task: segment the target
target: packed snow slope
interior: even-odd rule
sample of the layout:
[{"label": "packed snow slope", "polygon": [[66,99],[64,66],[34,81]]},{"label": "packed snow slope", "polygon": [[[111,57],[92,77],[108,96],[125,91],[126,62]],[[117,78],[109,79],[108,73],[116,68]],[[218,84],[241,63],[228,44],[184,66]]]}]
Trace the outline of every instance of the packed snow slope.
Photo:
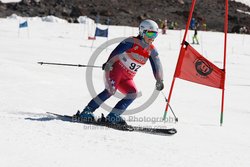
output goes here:
[{"label": "packed snow slope", "polygon": [[[177,79],[172,96],[171,105],[179,119],[178,123],[174,122],[173,115],[169,111],[166,123],[161,120],[166,105],[164,97],[160,94],[152,104],[143,111],[132,115],[124,115],[128,123],[133,125],[157,127],[175,127],[179,132],[173,136],[159,136],[133,132],[126,132],[75,123],[64,122],[56,119],[45,113],[50,112],[72,115],[78,110],[82,110],[92,97],[87,86],[86,80],[93,78],[93,86],[96,92],[102,91],[104,87],[102,70],[94,67],[92,75],[86,73],[87,68],[45,65],[38,65],[38,61],[81,64],[87,64],[97,47],[106,42],[106,38],[99,37],[94,41],[87,39],[93,27],[83,24],[73,24],[50,22],[44,22],[39,19],[32,18],[28,20],[28,28],[18,29],[20,19],[0,19],[0,109],[0,167],[46,167],[51,166],[55,167],[70,166],[78,167],[87,166],[109,166],[134,167],[138,166],[147,167],[157,166],[186,167],[209,167],[213,166],[228,167],[250,167],[250,146],[249,142],[250,136],[250,113],[249,109],[250,89],[250,56],[248,46],[250,42],[250,35],[228,34],[227,65],[225,96],[224,125],[219,125],[221,100],[221,90]],[[164,70],[165,96],[168,95],[179,52],[180,46],[184,31],[172,31],[168,30],[166,35],[159,35],[154,44],[159,51]],[[223,45],[224,37],[223,33],[198,31],[200,45],[193,45],[198,51],[222,69],[223,57]],[[155,83],[150,64],[150,62],[141,68],[135,78],[135,82],[141,94],[128,109],[132,109],[141,106],[151,95],[154,89]],[[126,37],[137,34],[137,28],[116,26],[109,26],[109,40],[119,37]],[[116,44],[104,48],[93,65],[102,65]],[[118,101],[119,97],[113,97],[104,103],[112,107]],[[101,108],[94,113],[98,116],[102,113],[109,114],[105,109]],[[188,40],[191,44],[193,31],[189,31]]]}]

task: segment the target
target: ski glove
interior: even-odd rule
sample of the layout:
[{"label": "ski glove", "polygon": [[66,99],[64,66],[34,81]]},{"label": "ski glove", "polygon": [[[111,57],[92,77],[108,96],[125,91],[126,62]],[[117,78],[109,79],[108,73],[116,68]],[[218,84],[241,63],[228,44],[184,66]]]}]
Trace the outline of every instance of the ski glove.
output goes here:
[{"label": "ski glove", "polygon": [[113,67],[113,64],[111,62],[107,62],[102,65],[102,70],[107,71],[112,71]]},{"label": "ski glove", "polygon": [[163,81],[162,80],[158,80],[156,83],[156,90],[160,91],[163,90],[164,86]]}]

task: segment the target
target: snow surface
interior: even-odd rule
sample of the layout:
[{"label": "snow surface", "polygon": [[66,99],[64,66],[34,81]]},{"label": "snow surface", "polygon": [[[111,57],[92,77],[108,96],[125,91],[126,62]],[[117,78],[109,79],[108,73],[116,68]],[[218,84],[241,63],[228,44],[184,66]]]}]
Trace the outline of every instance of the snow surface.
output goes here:
[{"label": "snow surface", "polygon": [[[82,110],[91,98],[86,82],[86,68],[40,65],[36,63],[40,61],[82,64],[87,64],[92,54],[97,47],[106,42],[106,38],[97,38],[91,51],[92,41],[87,39],[91,25],[45,22],[38,19],[28,19],[29,27],[18,30],[20,20],[16,18],[0,19],[0,113],[0,167],[46,167],[51,166],[55,167],[70,166],[78,167],[87,166],[110,166],[132,167],[139,166],[147,167],[157,166],[186,167],[209,167],[213,166],[230,167],[250,167],[250,146],[249,142],[250,136],[250,113],[249,109],[250,89],[250,56],[248,46],[250,39],[250,35],[228,34],[227,74],[226,79],[224,123],[222,128],[219,124],[221,97],[221,90],[200,85],[177,79],[172,96],[171,105],[179,120],[178,124],[173,121],[173,115],[169,111],[167,123],[161,121],[166,104],[163,96],[159,95],[152,105],[142,112],[132,115],[137,121],[128,120],[131,116],[125,115],[130,124],[157,127],[175,127],[179,132],[173,136],[157,136],[133,132],[126,132],[74,123],[69,123],[54,119],[45,112],[73,115],[78,109]],[[184,31],[177,31],[169,30],[166,35],[159,35],[155,42],[164,68],[165,93],[166,97],[168,94],[178,56],[181,41]],[[201,45],[193,46],[202,54],[222,69],[224,34],[216,32],[203,32],[199,31],[198,34]],[[130,109],[140,106],[151,96],[155,83],[149,63],[142,67],[135,78],[135,82],[142,95],[130,107]],[[117,26],[110,26],[110,39],[137,35],[137,28]],[[98,92],[104,88],[102,72],[98,69],[93,69],[94,88]],[[106,60],[109,54],[116,44],[103,50],[94,65],[102,65]],[[112,107],[118,100],[114,97],[105,102]],[[109,113],[101,108],[96,113],[96,115]],[[194,32],[190,31],[188,37],[190,42]]]},{"label": "snow surface", "polygon": [[234,0],[232,1],[240,2],[249,6],[250,8],[250,0]]},{"label": "snow surface", "polygon": [[1,0],[2,3],[10,3],[21,2],[23,0]]}]

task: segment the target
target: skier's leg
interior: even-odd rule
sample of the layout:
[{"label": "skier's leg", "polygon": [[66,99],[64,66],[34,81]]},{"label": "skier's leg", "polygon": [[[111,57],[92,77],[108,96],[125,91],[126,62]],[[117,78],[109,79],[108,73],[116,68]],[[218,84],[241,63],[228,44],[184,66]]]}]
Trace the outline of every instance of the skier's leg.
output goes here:
[{"label": "skier's leg", "polygon": [[197,34],[195,37],[197,45],[198,44],[199,44],[198,38]]},{"label": "skier's leg", "polygon": [[194,39],[195,41],[195,34],[192,38],[192,44],[195,44]]},{"label": "skier's leg", "polygon": [[80,114],[80,117],[84,119],[86,119],[86,121],[93,121],[94,119],[94,117],[93,112],[106,100],[112,96],[106,88],[104,91],[103,91],[90,101],[88,104],[83,110]]},{"label": "skier's leg", "polygon": [[135,99],[137,95],[137,90],[134,83],[132,79],[130,80],[126,80],[120,83],[119,87],[118,85],[118,90],[125,94],[126,94],[126,96],[118,102],[109,114],[108,113],[107,120],[110,122],[116,124],[126,124],[126,123],[120,116],[127,108]]},{"label": "skier's leg", "polygon": [[111,71],[107,72],[105,72],[105,87],[106,87],[104,91],[99,94],[89,102],[87,106],[85,107],[83,111],[80,115],[82,118],[90,116],[90,117],[94,118],[93,113],[103,102],[109,98],[116,92],[117,88],[118,85],[121,79],[120,70],[119,68],[115,68]]},{"label": "skier's leg", "polygon": [[[118,90],[124,94],[126,95],[123,99],[118,102],[112,111],[113,113],[113,111],[118,113],[119,115],[123,113],[130,104],[136,99],[137,95],[137,90],[133,80],[131,79],[129,80],[122,81],[118,87]],[[114,110],[118,109],[117,110],[117,111]]]},{"label": "skier's leg", "polygon": [[105,89],[94,98],[90,101],[86,107],[90,108],[92,110],[89,112],[93,112],[98,108],[99,108],[100,105],[105,101],[112,96],[107,89]]}]

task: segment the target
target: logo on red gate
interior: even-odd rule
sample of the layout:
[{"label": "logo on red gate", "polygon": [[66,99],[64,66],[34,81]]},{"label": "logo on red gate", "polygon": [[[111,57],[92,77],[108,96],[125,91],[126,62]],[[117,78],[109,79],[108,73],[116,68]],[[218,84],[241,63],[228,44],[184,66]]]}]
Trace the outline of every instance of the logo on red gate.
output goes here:
[{"label": "logo on red gate", "polygon": [[212,73],[213,69],[207,61],[203,59],[196,59],[195,62],[195,66],[197,73],[201,75],[202,76],[207,76]]}]

